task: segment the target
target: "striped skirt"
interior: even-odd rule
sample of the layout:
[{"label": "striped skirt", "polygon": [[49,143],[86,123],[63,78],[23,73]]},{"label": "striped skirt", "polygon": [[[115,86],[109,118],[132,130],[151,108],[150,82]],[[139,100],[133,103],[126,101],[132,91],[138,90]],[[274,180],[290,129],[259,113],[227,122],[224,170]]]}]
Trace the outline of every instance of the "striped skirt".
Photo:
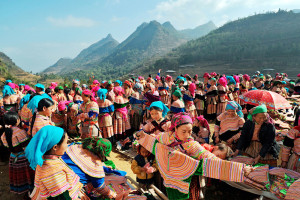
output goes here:
[{"label": "striped skirt", "polygon": [[293,153],[290,157],[287,165],[287,169],[290,169],[300,173],[300,156],[295,153]]},{"label": "striped skirt", "polygon": [[[250,146],[246,148],[244,152],[246,155],[247,156],[254,158],[258,156],[260,151],[262,147],[262,144],[258,141],[251,141]],[[260,163],[264,164],[268,164],[273,167],[276,167],[277,165],[277,159],[272,156],[271,154],[267,153],[265,157],[260,159],[259,162]]]},{"label": "striped skirt", "polygon": [[23,152],[22,154],[16,156],[15,154],[11,154],[9,161],[9,172],[10,188],[11,192],[15,193],[20,194],[27,192],[33,189],[34,183],[35,172],[30,168],[29,163]]},{"label": "striped skirt", "polygon": [[124,134],[126,130],[129,130],[131,128],[129,120],[129,117],[127,116],[126,120],[122,115],[121,113],[116,111],[114,115],[113,126],[114,133],[115,135],[118,134]]}]

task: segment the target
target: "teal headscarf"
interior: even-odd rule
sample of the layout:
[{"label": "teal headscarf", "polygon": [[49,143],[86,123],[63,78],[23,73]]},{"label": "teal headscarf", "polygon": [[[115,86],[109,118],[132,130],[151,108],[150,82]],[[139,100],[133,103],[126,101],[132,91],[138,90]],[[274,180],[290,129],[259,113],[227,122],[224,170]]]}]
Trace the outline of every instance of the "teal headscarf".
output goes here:
[{"label": "teal headscarf", "polygon": [[40,129],[36,134],[31,140],[25,150],[25,155],[29,162],[32,169],[35,170],[37,165],[38,165],[42,166],[44,161],[43,156],[46,152],[50,150],[54,145],[58,144],[63,136],[64,132],[62,128],[49,125],[47,125]]},{"label": "teal headscarf", "polygon": [[107,89],[100,89],[97,91],[97,95],[101,100],[105,101],[106,97],[106,95],[108,91]]},{"label": "teal headscarf", "polygon": [[45,86],[42,84],[39,83],[35,85],[35,87],[40,88],[44,91],[45,90]]},{"label": "teal headscarf", "polygon": [[165,104],[160,101],[156,101],[152,103],[151,104],[149,107],[146,108],[149,110],[152,108],[150,107],[157,107],[161,109],[162,111],[162,117],[165,117],[169,111],[169,109]]},{"label": "teal headscarf", "polygon": [[13,95],[11,94],[15,94],[14,90],[8,85],[4,85],[2,92],[3,93],[3,97]]},{"label": "teal headscarf", "polygon": [[228,103],[227,101],[226,110],[235,110],[238,116],[240,116],[242,118],[245,116],[243,115],[241,106],[236,102],[234,101],[229,101]]},{"label": "teal headscarf", "polygon": [[122,84],[122,81],[118,80],[114,81],[120,85],[118,86],[122,86],[123,82]]},{"label": "teal headscarf", "polygon": [[267,107],[263,104],[264,105],[257,106],[251,109],[247,117],[249,120],[252,120],[252,116],[259,113],[267,113]]},{"label": "teal headscarf", "polygon": [[47,98],[51,100],[53,99],[48,95],[49,94],[44,93],[43,94],[34,96],[29,102],[27,106],[31,111],[32,113],[33,114],[38,106],[38,104],[40,101],[41,100],[45,98]]},{"label": "teal headscarf", "polygon": [[30,100],[30,96],[32,95],[28,94],[26,95],[21,99],[19,109],[21,110],[24,105],[25,104]]},{"label": "teal headscarf", "polygon": [[6,80],[5,83],[6,86],[8,83],[12,83],[12,81],[10,80]]}]

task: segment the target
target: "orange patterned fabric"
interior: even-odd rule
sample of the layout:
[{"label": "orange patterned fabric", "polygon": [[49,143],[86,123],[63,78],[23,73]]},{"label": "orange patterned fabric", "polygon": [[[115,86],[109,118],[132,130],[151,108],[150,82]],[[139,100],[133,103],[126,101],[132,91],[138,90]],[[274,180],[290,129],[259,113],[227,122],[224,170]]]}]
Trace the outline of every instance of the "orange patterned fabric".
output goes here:
[{"label": "orange patterned fabric", "polygon": [[88,150],[82,148],[82,144],[74,144],[69,146],[66,152],[72,161],[83,171],[87,174],[92,177],[98,178],[102,178],[106,176],[105,175],[103,168],[103,164],[98,156],[94,154]]},{"label": "orange patterned fabric", "polygon": [[36,169],[35,178],[35,187],[37,188],[37,192],[42,199],[46,199],[51,196],[51,197],[55,197],[61,194],[67,190],[69,191],[69,194],[72,200],[77,200],[80,191],[83,185],[78,181],[80,180],[79,176],[74,173],[59,157],[55,159],[46,159],[44,162],[42,167],[38,165]]},{"label": "orange patterned fabric", "polygon": [[[25,131],[17,127],[13,126],[12,129],[13,132],[12,137],[12,146],[14,147],[18,146],[21,143],[28,140],[29,138],[29,137]],[[5,134],[2,134],[1,139],[3,143],[4,146],[9,147],[8,143],[7,142]]]}]

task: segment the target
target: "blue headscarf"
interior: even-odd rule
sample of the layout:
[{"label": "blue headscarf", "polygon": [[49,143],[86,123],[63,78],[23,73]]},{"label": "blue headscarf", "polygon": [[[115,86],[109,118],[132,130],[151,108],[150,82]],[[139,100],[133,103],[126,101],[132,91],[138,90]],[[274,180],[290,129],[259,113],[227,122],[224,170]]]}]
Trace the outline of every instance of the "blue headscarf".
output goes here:
[{"label": "blue headscarf", "polygon": [[106,97],[106,95],[108,91],[107,89],[100,89],[97,91],[97,95],[101,100],[105,101]]},{"label": "blue headscarf", "polygon": [[31,140],[25,150],[25,155],[29,162],[32,169],[35,170],[37,165],[38,165],[42,166],[44,161],[43,156],[46,152],[50,150],[53,146],[59,143],[64,133],[63,129],[59,127],[48,125],[40,129]]},{"label": "blue headscarf", "polygon": [[25,84],[19,84],[19,86],[25,86]]},{"label": "blue headscarf", "polygon": [[32,98],[29,102],[27,106],[30,109],[32,113],[33,114],[38,106],[38,105],[40,101],[41,100],[45,98],[47,98],[51,100],[53,99],[48,95],[49,94],[44,93],[41,95],[37,95]]},{"label": "blue headscarf", "polygon": [[122,86],[123,82],[122,84],[122,81],[118,80],[114,81],[120,85],[118,86]]},{"label": "blue headscarf", "polygon": [[43,84],[38,83],[38,84],[35,85],[35,87],[40,88],[44,91],[45,87]]},{"label": "blue headscarf", "polygon": [[13,95],[11,94],[15,94],[14,90],[8,85],[4,85],[2,92],[3,93],[3,97]]},{"label": "blue headscarf", "polygon": [[236,85],[236,82],[233,76],[226,76],[226,78],[228,82],[229,85],[230,83]]},{"label": "blue headscarf", "polygon": [[175,82],[177,83],[182,82],[180,81],[186,82],[186,79],[184,77],[180,76],[177,77]]},{"label": "blue headscarf", "polygon": [[28,94],[26,95],[22,98],[20,102],[20,105],[19,109],[21,110],[24,105],[25,104],[30,100],[30,96],[32,95]]},{"label": "blue headscarf", "polygon": [[165,117],[169,111],[169,109],[165,104],[160,101],[156,101],[152,103],[151,104],[149,107],[146,108],[150,110],[152,106],[153,107],[157,107],[161,109],[162,111],[162,117]]},{"label": "blue headscarf", "polygon": [[227,103],[226,110],[235,110],[238,116],[242,118],[245,116],[243,115],[241,106],[236,102],[234,101],[228,101]]},{"label": "blue headscarf", "polygon": [[134,85],[135,86],[133,87],[137,89],[140,94],[144,89],[143,85],[141,83],[137,83]]},{"label": "blue headscarf", "polygon": [[6,86],[8,83],[12,83],[12,81],[10,80],[6,80],[5,83]]}]

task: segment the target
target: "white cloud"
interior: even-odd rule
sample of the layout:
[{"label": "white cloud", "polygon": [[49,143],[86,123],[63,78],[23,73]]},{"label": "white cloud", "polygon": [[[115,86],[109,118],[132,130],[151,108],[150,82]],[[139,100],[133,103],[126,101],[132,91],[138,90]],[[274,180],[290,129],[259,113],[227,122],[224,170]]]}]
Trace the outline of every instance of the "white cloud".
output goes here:
[{"label": "white cloud", "polygon": [[91,19],[83,17],[75,17],[71,15],[68,16],[64,18],[57,18],[51,17],[51,16],[46,18],[46,20],[55,26],[62,27],[91,27],[96,25],[96,22]]},{"label": "white cloud", "polygon": [[113,16],[110,21],[115,22],[119,22],[125,20],[125,18],[121,17],[119,17]]},{"label": "white cloud", "polygon": [[210,20],[213,20],[217,25],[221,25],[225,23],[229,20],[234,20],[240,17],[245,17],[254,14],[255,12],[259,13],[265,11],[269,11],[278,10],[279,8],[288,10],[291,9],[300,8],[300,0],[264,0],[266,1],[258,0],[164,0],[156,5],[155,9],[151,10],[150,13],[155,19],[161,22],[170,21],[174,24],[176,28],[180,29],[185,28],[191,28],[198,25],[205,23]]}]

